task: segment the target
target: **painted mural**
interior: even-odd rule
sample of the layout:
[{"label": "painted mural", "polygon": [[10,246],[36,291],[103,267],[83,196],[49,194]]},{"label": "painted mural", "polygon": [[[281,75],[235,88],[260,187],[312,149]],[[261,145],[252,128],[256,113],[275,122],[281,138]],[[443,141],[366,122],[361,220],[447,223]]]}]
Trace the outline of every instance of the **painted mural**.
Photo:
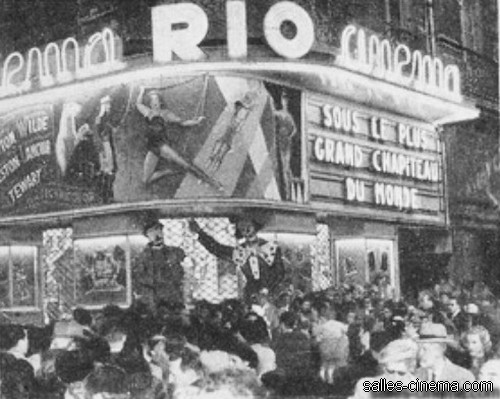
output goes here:
[{"label": "painted mural", "polygon": [[292,180],[301,177],[300,130],[300,92],[265,82],[238,77],[199,74],[173,78],[156,78],[73,95],[58,102],[20,110],[0,117],[0,211],[4,214],[21,214],[63,210],[108,204],[165,199],[179,200],[191,198],[245,198],[284,201],[291,199]]}]

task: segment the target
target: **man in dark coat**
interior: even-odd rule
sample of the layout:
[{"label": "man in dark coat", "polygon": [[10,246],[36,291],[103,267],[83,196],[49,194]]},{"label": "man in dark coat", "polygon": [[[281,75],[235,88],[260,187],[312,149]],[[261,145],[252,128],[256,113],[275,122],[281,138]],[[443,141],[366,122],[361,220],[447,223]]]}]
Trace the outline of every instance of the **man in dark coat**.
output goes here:
[{"label": "man in dark coat", "polygon": [[249,301],[253,294],[258,294],[262,288],[267,288],[270,294],[276,294],[280,283],[284,277],[284,266],[280,249],[276,243],[267,241],[258,237],[257,232],[262,226],[253,218],[248,215],[238,219],[236,223],[236,238],[243,238],[243,242],[234,247],[221,244],[201,229],[197,222],[191,220],[189,225],[192,232],[198,234],[198,240],[208,251],[217,257],[231,261],[240,269],[246,278],[245,295],[245,299]]},{"label": "man in dark coat", "polygon": [[148,238],[149,242],[143,251],[133,274],[134,289],[141,299],[150,305],[155,306],[161,301],[173,304],[183,303],[183,283],[184,271],[181,264],[185,257],[184,251],[180,247],[166,246],[164,242],[163,231],[163,224],[157,220],[153,220],[146,223],[143,231],[144,235]]}]

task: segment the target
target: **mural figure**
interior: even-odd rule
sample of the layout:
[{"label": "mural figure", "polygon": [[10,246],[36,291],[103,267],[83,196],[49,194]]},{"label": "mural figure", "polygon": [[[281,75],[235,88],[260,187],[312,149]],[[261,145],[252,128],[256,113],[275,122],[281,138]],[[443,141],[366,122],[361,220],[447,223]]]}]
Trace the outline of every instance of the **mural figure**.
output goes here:
[{"label": "mural figure", "polygon": [[211,155],[209,157],[209,163],[208,168],[215,171],[219,169],[227,153],[231,150],[234,137],[241,129],[249,114],[249,107],[241,101],[236,101],[234,104],[234,111],[229,124],[224,134],[216,140],[211,151]]},{"label": "mural figure", "polygon": [[65,176],[65,180],[70,184],[83,185],[90,188],[96,184],[96,180],[95,178],[101,169],[100,162],[99,152],[93,138],[93,133],[88,124],[86,123],[78,129],[76,136],[74,149],[69,159]]},{"label": "mural figure", "polygon": [[172,125],[177,125],[183,127],[193,127],[198,125],[206,119],[203,115],[193,119],[182,121],[179,117],[169,110],[162,107],[160,95],[158,91],[154,90],[149,93],[149,106],[144,104],[145,87],[141,87],[136,104],[138,110],[146,119],[148,125],[147,136],[147,153],[144,161],[143,176],[143,183],[148,184],[165,176],[173,172],[169,169],[156,170],[160,158],[170,161],[196,177],[206,183],[218,190],[222,190],[222,185],[214,179],[208,175],[200,168],[187,160],[174,149],[175,144],[178,140],[173,133]]},{"label": "mural figure", "polygon": [[99,159],[100,163],[99,180],[100,191],[104,202],[109,204],[113,199],[113,184],[116,172],[118,168],[117,165],[115,147],[113,139],[113,136],[116,129],[111,123],[111,97],[108,94],[100,99],[100,110],[95,122],[96,131],[99,145]]},{"label": "mural figure", "polygon": [[249,215],[236,220],[236,237],[244,239],[241,243],[234,247],[221,244],[208,234],[202,230],[196,221],[192,220],[189,223],[189,227],[192,232],[198,234],[198,241],[211,253],[220,258],[234,262],[242,272],[246,279],[246,283],[244,291],[246,301],[249,301],[253,295],[258,294],[262,288],[267,288],[271,295],[276,294],[283,279],[285,274],[284,262],[281,255],[281,251],[276,242],[269,242],[258,237],[257,232],[265,225],[259,222],[253,217]]},{"label": "mural figure", "polygon": [[141,300],[152,306],[156,306],[160,301],[172,304],[183,303],[183,288],[184,270],[181,264],[186,257],[182,248],[164,245],[163,225],[157,218],[146,222],[144,226],[143,233],[149,241],[146,247],[143,251],[133,271],[133,278],[134,290]]},{"label": "mural figure", "polygon": [[283,89],[280,94],[280,103],[275,106],[274,117],[275,115],[276,133],[276,137],[283,181],[285,199],[291,199],[291,187],[292,173],[290,164],[292,151],[292,142],[293,138],[297,133],[297,128],[294,120],[289,108],[289,94]]},{"label": "mural figure", "polygon": [[[66,175],[68,165],[68,161],[71,156],[76,145],[77,136],[76,117],[80,112],[82,107],[77,103],[71,102],[63,105],[62,111],[59,124],[59,130],[55,146],[57,160],[62,176]],[[79,129],[85,129],[83,126]]]}]

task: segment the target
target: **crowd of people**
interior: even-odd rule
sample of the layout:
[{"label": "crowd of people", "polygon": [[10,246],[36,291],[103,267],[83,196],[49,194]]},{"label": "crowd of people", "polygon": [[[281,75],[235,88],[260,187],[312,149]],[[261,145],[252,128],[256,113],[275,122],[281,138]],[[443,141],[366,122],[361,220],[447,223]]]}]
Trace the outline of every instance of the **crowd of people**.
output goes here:
[{"label": "crowd of people", "polygon": [[[389,392],[366,392],[365,385],[381,379],[407,381],[417,378],[424,381],[493,381],[494,392],[481,392],[475,394],[500,396],[500,362],[497,351],[500,340],[500,310],[496,298],[483,287],[465,290],[446,282],[431,290],[419,292],[418,302],[382,300],[370,287],[342,286],[308,294],[286,290],[273,298],[265,288],[248,301],[232,299],[219,304],[198,301],[191,310],[180,303],[159,301],[154,309],[139,300],[126,310],[111,304],[96,314],[77,307],[71,319],[55,322],[44,328],[11,324],[0,325],[0,390],[2,398],[155,398],[243,398],[304,396],[364,398],[386,396]],[[400,395],[429,397],[429,393],[401,392]]]}]

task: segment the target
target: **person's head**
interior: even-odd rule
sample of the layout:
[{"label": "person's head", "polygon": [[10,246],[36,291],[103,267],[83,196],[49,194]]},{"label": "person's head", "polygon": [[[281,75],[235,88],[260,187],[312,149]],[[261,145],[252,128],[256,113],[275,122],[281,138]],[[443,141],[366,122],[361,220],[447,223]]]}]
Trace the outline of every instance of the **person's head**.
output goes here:
[{"label": "person's head", "polygon": [[173,315],[173,309],[171,303],[165,300],[159,300],[156,306],[156,309],[155,316],[157,320],[164,323],[165,322]]},{"label": "person's head", "polygon": [[301,312],[305,314],[309,314],[311,312],[313,301],[311,297],[306,296],[303,300],[301,306]]},{"label": "person's head", "polygon": [[145,223],[143,231],[144,235],[148,238],[149,242],[155,245],[162,244],[164,242],[163,225],[159,220],[152,220]]},{"label": "person's head", "polygon": [[118,353],[122,351],[124,347],[127,340],[127,332],[125,328],[119,324],[111,323],[103,329],[103,336],[109,345],[111,353]]},{"label": "person's head", "polygon": [[240,330],[242,335],[249,344],[265,343],[269,341],[269,336],[266,323],[264,319],[258,315],[254,313],[249,313],[244,319]]},{"label": "person's head", "polygon": [[258,296],[257,297],[258,304],[261,306],[263,306],[269,303],[269,290],[266,288],[262,288],[259,292]]},{"label": "person's head", "polygon": [[88,310],[78,307],[74,309],[73,314],[73,319],[80,325],[89,327],[91,326],[93,321],[92,316]]},{"label": "person's head", "polygon": [[420,366],[424,368],[430,368],[445,357],[446,347],[447,347],[445,343],[431,342],[425,342],[419,344],[418,358]]},{"label": "person's head", "polygon": [[26,399],[30,398],[33,390],[34,378],[33,368],[28,362],[17,359],[6,353],[0,353],[0,398],[7,398]]},{"label": "person's head", "polygon": [[484,363],[481,368],[479,374],[479,381],[490,381],[493,383],[493,387],[496,392],[500,392],[500,359],[493,359]]},{"label": "person's head", "polygon": [[458,297],[456,296],[450,296],[449,300],[447,304],[447,307],[449,314],[453,315],[459,312],[460,312],[461,308]]},{"label": "person's head", "polygon": [[102,399],[106,398],[109,399],[128,398],[128,387],[126,383],[127,379],[127,374],[119,367],[108,365],[99,367],[89,374],[84,383],[85,391],[88,396],[93,399]]},{"label": "person's head", "polygon": [[195,304],[195,313],[198,318],[202,321],[207,321],[210,316],[211,311],[210,310],[210,304],[206,301],[202,300],[204,301],[200,301]]},{"label": "person's head", "polygon": [[351,310],[347,312],[346,319],[346,323],[349,325],[351,325],[355,323],[356,321],[357,315],[355,311],[353,310]]},{"label": "person's head", "polygon": [[385,301],[382,311],[382,315],[381,315],[384,320],[390,320],[393,316],[393,305],[392,301],[387,301],[386,303]]},{"label": "person's head", "polygon": [[28,334],[24,328],[18,325],[4,325],[0,327],[0,350],[16,352],[24,356],[28,353],[29,345]]},{"label": "person's head", "polygon": [[473,326],[478,325],[481,316],[479,307],[474,303],[467,303],[463,308],[464,312],[466,316],[466,320],[467,328],[471,328]]},{"label": "person's head", "polygon": [[322,299],[321,299],[314,302],[311,307],[313,309],[317,312],[318,316],[325,319],[335,319],[336,314],[333,306],[329,301]]},{"label": "person's head", "polygon": [[160,357],[165,354],[166,354],[166,342],[167,340],[165,336],[161,335],[154,335],[149,339],[147,343],[149,350],[150,354],[153,358],[156,357]]},{"label": "person's head", "polygon": [[393,375],[400,378],[408,375],[414,373],[416,366],[418,347],[415,341],[408,339],[398,339],[391,342],[383,348],[379,355],[379,362],[386,374]]},{"label": "person's head", "polygon": [[445,359],[445,353],[447,348],[447,344],[452,342],[451,341],[447,334],[446,328],[443,324],[429,323],[423,323],[420,329],[418,342],[419,344],[418,359],[422,368],[430,368]]},{"label": "person's head", "polygon": [[492,346],[490,335],[487,329],[480,325],[472,326],[468,331],[464,333],[462,338],[463,344],[472,359],[480,359],[484,358],[486,353],[487,353],[491,350]]},{"label": "person's head", "polygon": [[427,290],[426,290],[419,292],[418,301],[420,309],[425,310],[429,310],[433,308],[434,306],[434,300],[431,292]]},{"label": "person's head", "polygon": [[352,288],[353,287],[350,287],[344,291],[344,303],[346,303],[351,302],[354,298],[354,292]]},{"label": "person's head", "polygon": [[296,314],[288,311],[283,313],[280,317],[280,322],[282,330],[292,330],[296,327],[298,322],[298,318]]},{"label": "person's head", "polygon": [[291,296],[290,292],[286,291],[285,291],[281,293],[280,293],[277,299],[277,307],[280,308],[286,308],[290,306],[291,302]]},{"label": "person's head", "polygon": [[288,110],[288,106],[290,101],[289,94],[286,90],[283,90],[281,94],[281,102],[283,110]]},{"label": "person's head", "polygon": [[307,334],[309,335],[311,329],[312,323],[309,318],[306,317],[302,315],[299,315],[297,324],[296,328],[302,332]]},{"label": "person's head", "polygon": [[162,106],[162,102],[161,97],[159,92],[155,90],[154,90],[150,92],[149,93],[149,105],[152,110],[157,111],[161,110]]},{"label": "person's head", "polygon": [[92,372],[94,364],[91,359],[85,356],[83,352],[74,350],[72,351],[62,351],[56,356],[55,363],[55,370],[59,379],[65,384],[70,384],[76,382],[82,381]]},{"label": "person's head", "polygon": [[257,226],[255,222],[249,218],[245,217],[243,217],[238,220],[236,224],[236,228],[242,238],[246,240],[255,240],[256,238],[257,232],[258,230]]},{"label": "person's head", "polygon": [[445,307],[447,307],[448,304],[450,300],[450,295],[449,293],[445,291],[441,291],[439,295],[441,305]]},{"label": "person's head", "polygon": [[175,360],[181,358],[185,350],[186,342],[186,338],[179,334],[171,334],[166,336],[164,341],[165,347],[165,351],[171,360]]}]

